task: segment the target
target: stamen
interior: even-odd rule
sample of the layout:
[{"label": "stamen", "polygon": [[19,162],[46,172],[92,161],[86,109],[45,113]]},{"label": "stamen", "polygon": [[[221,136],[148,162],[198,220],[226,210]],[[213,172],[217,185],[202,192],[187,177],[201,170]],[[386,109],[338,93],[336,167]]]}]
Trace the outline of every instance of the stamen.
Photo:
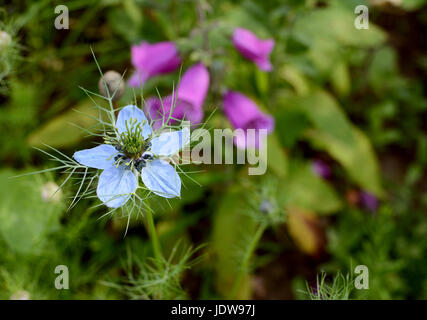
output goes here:
[{"label": "stamen", "polygon": [[141,172],[142,168],[144,168],[146,165],[146,161],[144,159],[140,159],[135,162],[135,167],[137,171]]},{"label": "stamen", "polygon": [[145,160],[152,160],[154,159],[153,155],[149,153],[144,153],[146,154],[143,154],[142,158]]},{"label": "stamen", "polygon": [[145,151],[146,152],[151,146],[150,139],[144,139],[143,132],[143,127],[146,121],[139,122],[136,118],[131,118],[125,121],[125,130],[119,136],[113,137],[111,133],[106,133],[104,140],[105,143],[114,146],[117,151],[123,154],[122,159],[117,158],[118,162],[117,164],[122,164],[123,160],[127,159],[131,160],[126,164],[128,166],[139,159]]}]

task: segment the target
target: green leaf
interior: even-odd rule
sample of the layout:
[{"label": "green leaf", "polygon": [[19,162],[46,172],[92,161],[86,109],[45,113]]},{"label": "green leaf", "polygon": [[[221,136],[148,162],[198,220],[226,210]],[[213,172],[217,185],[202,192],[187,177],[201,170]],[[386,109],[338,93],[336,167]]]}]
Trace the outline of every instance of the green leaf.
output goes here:
[{"label": "green leaf", "polygon": [[[267,152],[268,168],[272,170],[275,174],[281,177],[285,177],[287,173],[286,168],[287,170],[287,163],[288,161],[287,156],[283,148],[280,143],[278,138],[276,134],[274,132],[268,136],[267,141],[267,148],[268,146]],[[261,160],[263,158],[260,158],[260,162]]]},{"label": "green leaf", "polygon": [[314,126],[315,130],[309,130],[307,137],[320,148],[326,150],[333,157],[342,164],[354,181],[363,188],[374,193],[378,196],[382,194],[382,190],[380,182],[379,170],[376,157],[369,141],[363,134],[352,125],[334,98],[326,92],[316,88],[312,93],[305,96],[299,96],[287,99],[286,105],[304,111]]},{"label": "green leaf", "polygon": [[133,21],[135,29],[136,28],[141,28],[141,27],[143,23],[143,17],[142,13],[140,9],[137,5],[135,1],[136,0],[124,0],[123,2],[123,6],[127,14],[131,19]]},{"label": "green leaf", "polygon": [[318,213],[324,214],[336,212],[342,207],[342,203],[333,188],[324,180],[313,173],[310,164],[302,164],[295,162],[291,162],[289,170],[289,176],[284,185],[283,189],[287,199],[287,206],[300,208],[314,211]]},{"label": "green leaf", "polygon": [[344,47],[352,47],[365,48],[377,46],[384,42],[386,38],[385,33],[371,22],[368,30],[359,30],[354,27],[355,14],[352,10],[336,5],[332,5],[329,7],[310,11],[303,15],[296,22],[291,35],[302,42],[311,45],[307,56],[310,60],[320,72],[327,76],[334,69],[336,62],[344,58]]},{"label": "green leaf", "polygon": [[[373,56],[367,76],[369,82],[372,87],[377,94],[382,92],[386,93],[399,85],[398,80],[398,74],[397,59],[395,51],[389,47],[385,47],[376,51]],[[384,81],[385,78],[388,81]]]},{"label": "green leaf", "polygon": [[309,84],[307,80],[301,72],[295,67],[291,65],[284,65],[279,71],[281,77],[285,80],[290,84],[291,84],[297,94],[302,95],[306,95],[309,91]]},{"label": "green leaf", "polygon": [[293,32],[300,39],[313,40],[304,43],[313,43],[315,40],[314,46],[322,41],[335,42],[341,45],[361,47],[370,47],[375,46],[385,41],[385,33],[371,22],[368,30],[359,30],[354,27],[354,21],[356,16],[352,10],[348,10],[342,7],[336,6],[329,7],[310,11],[306,14],[296,21]]},{"label": "green leaf", "polygon": [[41,176],[27,176],[11,178],[23,172],[9,171],[0,171],[0,219],[2,222],[0,225],[0,236],[7,244],[10,250],[22,254],[38,254],[46,244],[47,236],[50,232],[59,228],[59,220],[63,207],[60,193],[50,197],[55,190],[55,184],[52,189],[52,182],[48,184]]},{"label": "green leaf", "polygon": [[44,144],[57,148],[68,147],[75,145],[86,137],[88,133],[78,127],[84,128],[88,130],[98,124],[97,120],[91,117],[99,118],[99,110],[94,106],[92,101],[86,100],[74,109],[68,111],[47,122],[31,134],[28,138],[29,145],[36,147],[44,147]]},{"label": "green leaf", "polygon": [[129,11],[127,8],[123,8],[119,7],[119,8],[111,8],[107,15],[109,24],[115,33],[116,33],[122,37],[130,43],[137,42],[140,38],[140,29],[141,31],[142,20],[139,22],[137,24],[138,18],[129,16]]},{"label": "green leaf", "polygon": [[226,13],[223,18],[223,23],[229,25],[231,31],[232,30],[237,27],[245,28],[254,31],[258,36],[262,38],[266,38],[271,36],[264,24],[261,20],[257,19],[242,6],[231,6],[228,4],[224,4],[224,10]]},{"label": "green leaf", "polygon": [[287,100],[285,106],[297,108],[305,112],[308,118],[313,124],[315,128],[345,142],[345,143],[352,144],[354,143],[354,139],[352,127],[345,114],[332,96],[325,91],[316,88],[312,93],[302,96],[292,97]]},{"label": "green leaf", "polygon": [[[216,279],[215,283],[218,291],[225,297],[229,296],[241,265],[242,257],[241,252],[245,245],[246,239],[255,233],[256,226],[254,220],[249,218],[249,215],[244,212],[249,209],[247,204],[244,200],[244,195],[241,188],[236,187],[229,189],[227,194],[223,198],[213,218],[212,248],[215,258],[214,263],[216,274]],[[238,291],[237,299],[246,299],[250,298],[250,285],[249,278],[245,277]]]},{"label": "green leaf", "polygon": [[402,0],[402,4],[401,5],[404,9],[409,10],[416,10],[423,6],[423,5],[427,4],[427,1],[425,0]]},{"label": "green leaf", "polygon": [[293,108],[281,108],[275,115],[276,123],[278,124],[275,129],[275,133],[279,138],[281,143],[284,147],[289,148],[293,147],[302,136],[306,129],[309,128],[310,124],[307,117],[305,113],[300,110]]},{"label": "green leaf", "polygon": [[344,60],[342,61],[337,63],[332,72],[330,76],[331,76],[331,83],[334,90],[338,95],[342,97],[346,97],[350,93],[351,87],[351,81],[349,72],[348,67]]},{"label": "green leaf", "polygon": [[308,135],[309,139],[317,145],[329,152],[335,159],[341,163],[355,183],[357,183],[362,188],[379,196],[383,195],[383,190],[381,185],[380,178],[379,168],[377,160],[371,145],[367,137],[358,128],[353,128],[353,132],[355,139],[354,143],[349,144],[345,141],[320,130],[309,130]]}]

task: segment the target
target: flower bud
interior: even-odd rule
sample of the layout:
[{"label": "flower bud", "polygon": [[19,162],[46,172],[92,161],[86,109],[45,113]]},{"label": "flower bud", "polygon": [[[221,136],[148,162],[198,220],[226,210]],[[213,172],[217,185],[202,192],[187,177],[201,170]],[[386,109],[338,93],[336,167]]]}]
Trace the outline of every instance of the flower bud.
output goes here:
[{"label": "flower bud", "polygon": [[103,78],[101,77],[98,84],[100,93],[106,97],[110,96],[111,98],[114,94],[113,101],[117,101],[123,96],[125,89],[125,85],[121,75],[118,72],[110,70],[105,73]]},{"label": "flower bud", "polygon": [[22,290],[15,292],[10,298],[10,300],[30,300],[30,296],[29,292],[24,290]]},{"label": "flower bud", "polygon": [[58,190],[59,187],[53,182],[48,182],[41,186],[41,195],[42,199],[46,202],[50,202],[55,203],[59,202],[62,198],[62,190]]},{"label": "flower bud", "polygon": [[7,48],[10,45],[12,41],[11,37],[8,33],[4,31],[0,31],[0,50]]},{"label": "flower bud", "polygon": [[261,201],[260,210],[263,214],[268,214],[272,212],[273,211],[273,207],[270,201],[266,200]]}]

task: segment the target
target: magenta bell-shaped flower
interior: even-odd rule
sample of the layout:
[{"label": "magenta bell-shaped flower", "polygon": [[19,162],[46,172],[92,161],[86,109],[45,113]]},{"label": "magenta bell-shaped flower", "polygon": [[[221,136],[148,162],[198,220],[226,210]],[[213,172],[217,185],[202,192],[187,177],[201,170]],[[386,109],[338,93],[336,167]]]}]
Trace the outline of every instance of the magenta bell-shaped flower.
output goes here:
[{"label": "magenta bell-shaped flower", "polygon": [[313,160],[311,164],[312,169],[315,174],[323,178],[323,179],[327,179],[331,178],[332,173],[330,167],[324,162],[322,160],[316,159],[317,160]]},{"label": "magenta bell-shaped flower", "polygon": [[376,196],[369,192],[365,191],[361,191],[360,196],[360,205],[365,209],[373,213],[374,213],[378,210],[379,204],[379,202]]},{"label": "magenta bell-shaped flower", "polygon": [[[185,119],[191,122],[191,124],[197,124],[201,122],[203,118],[203,104],[209,88],[210,79],[208,70],[203,64],[197,63],[188,69],[183,75],[178,86],[173,95],[170,95],[160,100],[159,98],[152,97],[146,101],[146,109],[154,123],[154,128],[161,126],[163,118],[168,118],[171,114],[171,118],[179,119]],[[172,105],[174,107],[171,113]],[[168,122],[173,122],[173,119],[172,120]]]},{"label": "magenta bell-shaped flower", "polygon": [[177,48],[173,42],[162,42],[151,44],[143,42],[139,45],[133,45],[131,48],[131,55],[132,63],[136,71],[134,73],[128,81],[129,86],[138,87],[149,78],[157,75],[172,72],[180,66],[181,62]]},{"label": "magenta bell-shaped flower", "polygon": [[[228,91],[225,95],[223,100],[224,106],[224,111],[231,123],[235,129],[244,129],[244,134],[236,133],[234,141],[235,145],[239,148],[253,147],[257,148],[261,147],[261,142],[259,138],[259,129],[266,129],[268,134],[272,132],[274,128],[274,118],[260,111],[259,107],[250,99],[241,93],[233,91]],[[256,129],[254,145],[251,144],[254,142],[248,141],[247,129]]]},{"label": "magenta bell-shaped flower", "polygon": [[266,71],[271,71],[273,68],[270,62],[269,57],[272,50],[275,44],[273,39],[262,40],[258,38],[255,34],[250,31],[246,29],[240,28],[236,28],[232,36],[232,40],[234,45],[239,52],[246,58],[254,62],[261,70]]}]

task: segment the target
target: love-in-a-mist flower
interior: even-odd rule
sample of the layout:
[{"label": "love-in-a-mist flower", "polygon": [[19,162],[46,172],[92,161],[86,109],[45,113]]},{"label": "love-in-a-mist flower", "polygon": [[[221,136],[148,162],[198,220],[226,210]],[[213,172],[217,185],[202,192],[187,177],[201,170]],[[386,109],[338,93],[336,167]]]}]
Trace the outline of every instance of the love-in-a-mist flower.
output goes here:
[{"label": "love-in-a-mist flower", "polygon": [[[236,132],[234,140],[235,145],[239,148],[253,147],[257,148],[261,147],[260,134],[260,129],[265,129],[269,135],[274,129],[274,118],[267,114],[263,113],[255,103],[255,102],[239,92],[233,91],[228,91],[225,95],[223,100],[224,106],[224,111],[231,123],[235,129],[243,129],[243,132]],[[248,129],[255,129],[255,135],[253,140],[247,133]]]},{"label": "love-in-a-mist flower", "polygon": [[181,65],[181,60],[176,45],[172,42],[162,42],[151,44],[143,41],[141,44],[131,46],[131,58],[135,71],[128,82],[129,86],[138,87],[149,78],[157,75],[171,72],[177,69]]},{"label": "love-in-a-mist flower", "polygon": [[174,122],[173,118],[178,119],[185,119],[189,121],[193,124],[197,124],[201,122],[203,118],[203,104],[209,88],[210,79],[208,70],[203,64],[197,63],[189,68],[183,75],[177,89],[173,94],[161,99],[155,97],[149,98],[146,102],[146,110],[154,121],[154,127],[157,127],[161,125],[163,119],[168,119],[170,114],[171,118],[170,122]]},{"label": "love-in-a-mist flower", "polygon": [[236,28],[233,33],[232,38],[233,43],[237,50],[246,58],[254,62],[261,70],[266,71],[271,71],[273,67],[270,61],[270,54],[274,47],[275,43],[273,39],[268,39],[264,40],[260,39],[252,32],[246,29],[240,28]]},{"label": "love-in-a-mist flower", "polygon": [[116,208],[123,206],[137,190],[139,177],[147,189],[160,196],[167,198],[180,197],[181,181],[174,167],[165,159],[175,154],[189,142],[190,129],[186,128],[179,131],[164,132],[159,135],[153,131],[143,111],[133,105],[128,105],[119,112],[115,126],[115,134],[106,136],[105,143],[93,148],[79,151],[74,154],[74,159],[84,166],[103,170],[99,177],[97,189],[97,196],[107,207]]}]

